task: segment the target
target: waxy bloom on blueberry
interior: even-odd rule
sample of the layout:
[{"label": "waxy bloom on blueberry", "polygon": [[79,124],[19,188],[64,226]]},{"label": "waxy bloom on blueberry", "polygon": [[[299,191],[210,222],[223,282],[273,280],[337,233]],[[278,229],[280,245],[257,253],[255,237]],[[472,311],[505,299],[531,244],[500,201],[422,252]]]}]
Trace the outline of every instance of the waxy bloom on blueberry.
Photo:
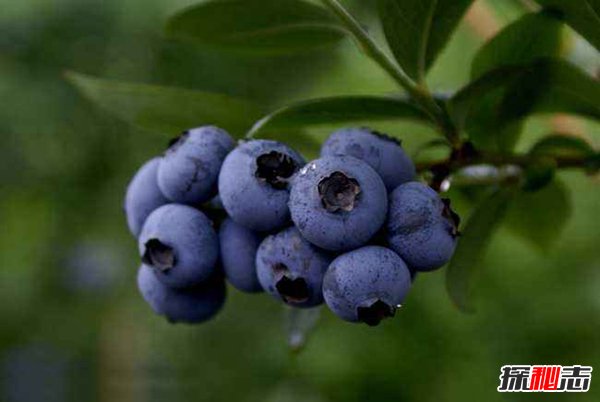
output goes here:
[{"label": "waxy bloom on blueberry", "polygon": [[161,161],[158,170],[158,185],[165,196],[175,202],[195,205],[209,200],[216,195],[218,175],[225,157],[232,150],[235,145],[234,141],[226,131],[213,126],[204,126],[187,131],[173,141]]},{"label": "waxy bloom on blueberry", "polygon": [[143,263],[154,268],[155,273],[160,281],[171,287],[181,288],[193,286],[209,278],[215,271],[219,253],[219,245],[218,238],[209,219],[200,211],[191,207],[177,204],[167,204],[154,211],[147,219],[139,238],[139,251]]},{"label": "waxy bloom on blueberry", "polygon": [[394,316],[396,309],[403,301],[410,288],[411,282],[411,275],[406,265],[398,255],[389,249],[378,246],[366,246],[341,255],[334,260],[329,267],[324,279],[323,290],[325,300],[331,311],[344,320],[352,322],[363,322],[371,326],[377,325],[383,319]]},{"label": "waxy bloom on blueberry", "polygon": [[400,186],[391,193],[387,226],[389,246],[400,255],[405,262],[413,269],[417,271],[428,271],[436,269],[447,263],[453,255],[459,233],[458,228],[460,220],[457,214],[451,209],[449,200],[440,198],[436,192],[426,185],[418,182],[410,182]]},{"label": "waxy bloom on blueberry", "polygon": [[159,189],[157,182],[157,174],[160,158],[156,157],[145,163],[136,173],[127,188],[124,205],[128,226],[132,234],[136,237],[138,236],[146,219],[152,211],[169,202]]},{"label": "waxy bloom on blueberry", "polygon": [[255,260],[258,248],[264,236],[250,230],[234,222],[231,218],[227,218],[222,222],[219,232],[219,237],[221,253],[221,263],[226,277],[230,284],[239,290],[251,293],[263,291],[257,277]]},{"label": "waxy bloom on blueberry", "polygon": [[151,267],[143,265],[139,268],[137,279],[138,287],[145,301],[149,304],[156,314],[165,316],[171,322],[198,323],[203,322],[213,317],[223,306],[226,295],[226,288],[223,278],[216,275],[207,281],[195,286],[183,289],[172,288],[159,281]]},{"label": "waxy bloom on blueberry", "polygon": [[379,175],[365,162],[350,156],[337,156],[318,159],[307,164],[294,179],[289,202],[292,219],[305,239],[322,248],[333,251],[349,250],[366,244],[384,223],[387,210],[387,192]]},{"label": "waxy bloom on blueberry", "polygon": [[265,140],[253,140],[242,144],[229,154],[223,164],[219,177],[219,191],[222,202],[229,216],[236,222],[255,231],[272,231],[285,226],[289,221],[290,216],[287,204],[289,197],[289,184],[292,178],[304,164],[303,158],[297,153],[285,145],[275,141]]},{"label": "waxy bloom on blueberry", "polygon": [[266,237],[259,247],[256,257],[256,263],[258,278],[263,288],[275,298],[295,307],[311,307],[323,303],[322,290],[323,276],[331,260],[329,255],[306,241],[295,227],[290,227],[277,234]]},{"label": "waxy bloom on blueberry", "polygon": [[399,185],[414,179],[416,174],[415,166],[403,149],[399,140],[367,128],[344,128],[333,133],[321,147],[321,157],[347,155],[355,157],[369,164],[381,177],[388,191],[391,191]]}]

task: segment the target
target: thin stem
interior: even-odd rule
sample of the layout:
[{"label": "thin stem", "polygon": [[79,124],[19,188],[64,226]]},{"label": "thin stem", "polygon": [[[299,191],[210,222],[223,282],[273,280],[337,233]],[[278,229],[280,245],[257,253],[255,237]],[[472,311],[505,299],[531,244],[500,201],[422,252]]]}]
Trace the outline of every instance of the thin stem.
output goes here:
[{"label": "thin stem", "polygon": [[325,5],[333,12],[354,37],[363,51],[376,62],[402,87],[414,97],[417,91],[415,82],[400,68],[396,65],[386,53],[379,47],[351,14],[336,0],[322,0]]},{"label": "thin stem", "polygon": [[[521,167],[525,167],[531,163],[532,159],[527,155],[492,154],[482,154],[476,158],[465,160],[452,160],[449,158],[425,162],[417,164],[417,171],[422,172],[430,170],[437,167],[444,166],[448,167],[452,171],[454,171],[468,166],[479,165],[489,165],[496,166],[513,165]],[[556,157],[555,159],[557,168],[574,168],[585,167],[586,160],[578,157]]]},{"label": "thin stem", "polygon": [[454,144],[458,143],[458,135],[452,123],[441,108],[434,99],[429,91],[423,86],[418,85],[386,54],[361,26],[357,20],[336,0],[322,0],[325,6],[330,9],[350,32],[363,52],[380,66],[385,71],[404,89],[405,89],[416,103],[435,120],[446,137]]}]

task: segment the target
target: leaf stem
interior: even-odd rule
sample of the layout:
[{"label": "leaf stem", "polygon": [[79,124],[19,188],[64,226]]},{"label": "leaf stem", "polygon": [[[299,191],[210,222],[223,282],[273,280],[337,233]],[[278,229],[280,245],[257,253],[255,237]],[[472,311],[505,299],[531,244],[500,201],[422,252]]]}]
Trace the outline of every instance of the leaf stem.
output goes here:
[{"label": "leaf stem", "polygon": [[385,52],[381,49],[361,26],[359,22],[336,0],[321,0],[338,18],[354,37],[362,51],[376,62],[402,87],[413,96],[416,95],[416,84],[402,69],[397,66]]},{"label": "leaf stem", "polygon": [[[416,166],[418,172],[422,172],[429,171],[436,168],[442,167],[446,167],[452,172],[465,167],[477,165],[487,165],[498,166],[513,165],[521,167],[526,167],[535,160],[531,157],[527,155],[509,154],[500,154],[484,153],[474,158],[462,160],[453,160],[449,158],[418,163]],[[587,162],[586,158],[576,157],[554,157],[557,168],[578,168],[585,167]]]},{"label": "leaf stem", "polygon": [[363,28],[357,20],[336,0],[322,0],[323,4],[334,13],[341,22],[352,35],[363,52],[374,61],[396,81],[411,97],[438,125],[446,137],[450,140],[453,145],[458,146],[459,142],[458,134],[453,124],[447,115],[433,97],[426,87],[417,84],[386,54]]}]

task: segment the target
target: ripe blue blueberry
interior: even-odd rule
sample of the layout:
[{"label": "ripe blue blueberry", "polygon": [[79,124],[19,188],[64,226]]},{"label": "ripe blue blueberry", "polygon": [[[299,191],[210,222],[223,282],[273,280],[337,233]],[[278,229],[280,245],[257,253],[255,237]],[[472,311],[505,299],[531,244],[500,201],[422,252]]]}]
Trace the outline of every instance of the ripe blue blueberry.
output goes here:
[{"label": "ripe blue blueberry", "polygon": [[145,163],[138,171],[130,182],[127,189],[124,204],[124,208],[129,229],[134,236],[138,236],[146,219],[150,213],[159,207],[169,202],[159,189],[157,182],[157,174],[160,158],[157,157]]},{"label": "ripe blue blueberry", "polygon": [[323,275],[332,259],[329,255],[306,241],[295,227],[290,227],[274,235],[266,237],[259,247],[256,258],[256,263],[258,278],[264,290],[277,299],[295,307],[311,307],[323,303],[322,290]]},{"label": "ripe blue blueberry", "polygon": [[223,204],[228,214],[234,221],[255,231],[271,231],[285,226],[289,221],[289,212],[287,204],[289,197],[288,183],[304,162],[303,158],[297,153],[285,145],[275,141],[263,140],[253,140],[242,144],[229,154],[223,164],[219,177],[219,193]]},{"label": "ripe blue blueberry", "polygon": [[334,314],[347,321],[354,322],[363,322],[371,326],[378,325],[382,319],[394,316],[396,308],[401,304],[410,288],[411,282],[410,273],[406,265],[398,255],[389,249],[378,246],[366,246],[339,256],[331,263],[324,278],[323,291],[325,301]]},{"label": "ripe blue blueberry", "polygon": [[156,314],[165,316],[169,322],[199,323],[210,319],[220,310],[224,303],[226,295],[226,287],[223,278],[218,276],[211,277],[208,281],[193,287],[182,289],[177,289],[169,287],[162,282],[158,280],[154,270],[143,264],[139,269],[137,279],[138,287],[142,296],[155,312]]},{"label": "ripe blue blueberry", "polygon": [[365,162],[349,156],[337,156],[318,159],[309,163],[298,173],[293,182],[289,203],[292,219],[305,239],[322,248],[333,251],[349,250],[366,244],[384,223],[387,211],[387,194],[386,189],[379,175]]},{"label": "ripe blue blueberry", "polygon": [[218,238],[209,219],[201,212],[191,207],[177,204],[168,204],[159,208],[150,214],[145,223],[139,238],[139,251],[143,263],[154,268],[158,279],[170,287],[180,288],[193,286],[207,279],[214,273],[219,254],[219,247]]},{"label": "ripe blue blueberry", "polygon": [[446,199],[441,199],[435,191],[426,185],[418,182],[410,182],[400,186],[391,193],[387,227],[389,246],[400,255],[405,262],[413,269],[417,271],[429,271],[440,267],[447,263],[453,255],[457,240],[460,220],[458,216],[450,207],[450,201]]},{"label": "ripe blue blueberry", "polygon": [[397,139],[366,128],[346,128],[334,132],[321,147],[321,156],[349,155],[368,163],[381,177],[388,191],[391,191],[399,185],[414,179],[416,172],[414,164],[404,151]]},{"label": "ripe blue blueberry", "polygon": [[220,226],[219,235],[221,254],[221,261],[226,277],[231,285],[244,292],[260,292],[263,290],[257,278],[255,261],[257,250],[263,238],[263,236],[244,227],[238,224],[228,217]]},{"label": "ripe blue blueberry", "polygon": [[184,132],[181,136],[172,141],[159,165],[158,174],[158,185],[165,196],[175,202],[189,204],[198,204],[207,201],[216,195],[218,175],[223,161],[226,156],[235,145],[234,141],[227,132],[213,126],[205,126]]}]

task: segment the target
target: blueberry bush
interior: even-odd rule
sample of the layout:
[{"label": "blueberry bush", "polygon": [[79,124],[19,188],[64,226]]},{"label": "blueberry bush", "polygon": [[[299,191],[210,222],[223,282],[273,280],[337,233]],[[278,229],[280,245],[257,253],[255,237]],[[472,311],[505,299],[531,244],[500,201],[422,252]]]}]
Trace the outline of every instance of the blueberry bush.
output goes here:
[{"label": "blueberry bush", "polygon": [[[596,116],[599,67],[597,1],[587,0],[363,1],[99,0],[0,0],[0,130],[2,134],[0,212],[0,399],[4,401],[188,400],[233,401],[375,401],[506,400],[497,390],[499,367],[508,363],[593,365],[600,361],[599,230],[596,217],[600,198],[597,163],[600,129]],[[253,196],[227,206],[219,193],[220,160],[251,147],[275,142],[282,148],[257,153],[261,169],[252,176],[226,175],[234,194],[241,180],[257,179],[289,202],[276,203],[290,219],[275,229],[249,229],[275,210]],[[186,159],[197,154],[216,187],[191,182]],[[321,191],[307,175],[304,188],[318,191],[316,199],[293,184],[310,163],[323,170]],[[333,224],[335,216],[358,215],[359,210],[370,217],[347,235]],[[180,184],[195,190],[198,202],[178,198]],[[599,388],[573,398],[590,402],[600,400]],[[378,208],[363,208],[365,197],[377,198]],[[320,166],[350,159],[330,172]],[[324,227],[337,235],[319,237],[319,222]],[[302,209],[317,206],[320,219]],[[426,237],[437,239],[433,248],[421,242]],[[233,205],[253,212],[236,214]],[[158,165],[167,160],[159,182]],[[379,153],[360,153],[366,145]],[[155,211],[141,242],[144,225]],[[200,326],[168,322],[203,322]]]},{"label": "blueberry bush", "polygon": [[[461,61],[471,75],[466,85],[441,92],[427,83],[427,76],[473,1],[468,0],[446,1],[384,0],[372,1],[386,45],[337,0],[212,0],[185,8],[168,19],[165,31],[168,38],[230,54],[249,54],[256,58],[293,57],[316,60],[348,39],[390,79],[389,94],[335,95],[309,99],[265,101],[215,92],[114,81],[70,71],[65,77],[88,98],[123,119],[144,129],[171,135],[186,130],[170,144],[164,155],[146,163],[128,186],[125,207],[130,230],[138,239],[143,264],[138,278],[141,291],[156,312],[173,320],[202,321],[222,306],[222,291],[207,299],[208,312],[186,307],[189,290],[224,275],[236,288],[252,292],[263,290],[294,307],[313,307],[325,301],[340,318],[374,324],[393,313],[409,288],[411,273],[436,269],[448,263],[446,278],[448,293],[459,309],[473,310],[472,292],[487,244],[513,205],[524,205],[533,214],[552,214],[557,222],[548,238],[538,238],[535,218],[509,217],[505,223],[534,242],[549,244],[568,218],[561,204],[566,190],[554,176],[559,169],[577,169],[590,176],[599,172],[600,155],[587,140],[559,131],[546,132],[524,152],[515,149],[528,117],[556,113],[575,115],[591,120],[600,120],[600,87],[595,78],[560,55],[567,25],[595,47],[600,47],[594,3],[562,0],[524,2],[527,11],[496,33],[470,59]],[[402,149],[402,131],[385,134],[359,126],[382,121],[411,121],[434,129],[439,137],[422,144],[411,160]],[[309,129],[321,126],[340,127],[323,143]],[[450,207],[450,198],[465,199],[465,223]],[[297,85],[309,85],[298,67]],[[267,77],[261,82],[278,98]],[[159,280],[149,279],[149,266]],[[551,191],[552,197],[534,197]],[[356,264],[365,265],[358,274]]]}]

